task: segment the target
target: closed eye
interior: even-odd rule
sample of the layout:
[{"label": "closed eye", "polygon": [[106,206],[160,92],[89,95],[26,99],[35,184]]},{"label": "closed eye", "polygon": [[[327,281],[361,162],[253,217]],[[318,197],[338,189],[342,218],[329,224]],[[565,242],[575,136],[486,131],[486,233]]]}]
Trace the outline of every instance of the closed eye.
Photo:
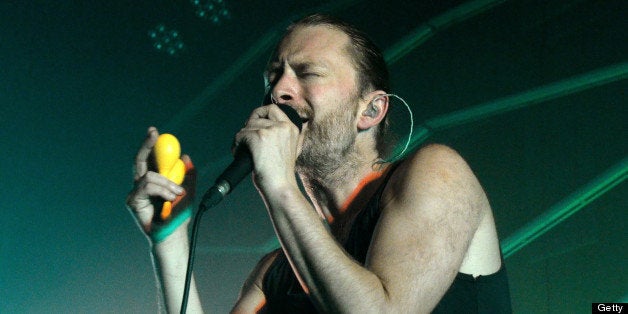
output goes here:
[{"label": "closed eye", "polygon": [[308,78],[312,78],[319,77],[320,75],[316,73],[306,72],[307,73],[303,73],[299,74],[299,77],[307,79]]}]

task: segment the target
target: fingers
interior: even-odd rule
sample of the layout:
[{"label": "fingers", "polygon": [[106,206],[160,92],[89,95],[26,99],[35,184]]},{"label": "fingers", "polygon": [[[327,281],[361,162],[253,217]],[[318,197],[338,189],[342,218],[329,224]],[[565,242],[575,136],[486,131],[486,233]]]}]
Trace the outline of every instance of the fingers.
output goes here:
[{"label": "fingers", "polygon": [[165,177],[153,171],[149,171],[137,181],[132,191],[127,199],[127,205],[137,212],[139,212],[145,208],[151,206],[151,197],[159,197],[165,200],[170,201],[174,200],[175,198],[183,193],[184,189],[180,186],[169,180]]},{"label": "fingers", "polygon": [[187,166],[187,164],[191,164],[191,159],[188,154],[185,154],[181,155],[181,159]]},{"label": "fingers", "polygon": [[267,163],[271,160],[277,161],[281,161],[285,164],[289,164],[296,159],[295,153],[298,151],[298,145],[301,136],[298,128],[277,105],[267,105],[255,109],[251,114],[245,126],[235,135],[233,148],[234,152],[243,145],[247,147],[253,156],[256,171],[262,168],[262,161]]},{"label": "fingers", "polygon": [[268,116],[268,110],[269,112],[271,106],[276,106],[274,105],[267,105],[256,108],[253,112],[252,112],[249,118],[249,121],[254,119],[267,118]]},{"label": "fingers", "polygon": [[183,193],[184,189],[180,186],[161,175],[153,171],[149,171],[143,178],[139,185],[144,187],[140,189],[142,196],[153,197],[157,196],[170,201],[174,200],[177,196]]},{"label": "fingers", "polygon": [[[184,188],[160,174],[149,169],[150,157],[160,132],[154,127],[148,128],[146,137],[136,155],[134,165],[134,186],[127,196],[126,203],[127,207],[134,215],[140,225],[147,234],[152,231],[155,214],[160,212],[162,204],[161,200],[174,202],[184,200],[191,201],[194,192],[187,193]],[[185,155],[180,157],[186,166],[186,178],[187,182],[185,187],[193,191],[195,187],[192,179],[194,171],[194,167],[189,156]]]},{"label": "fingers", "polygon": [[154,127],[150,126],[148,129],[146,138],[140,148],[137,154],[135,159],[134,172],[134,180],[136,181],[147,173],[148,169],[148,159],[155,144],[159,135],[158,130]]},{"label": "fingers", "polygon": [[272,104],[259,107],[253,110],[246,122],[244,127],[235,135],[234,140],[231,147],[232,154],[234,154],[237,149],[240,145],[246,145],[247,138],[249,134],[253,134],[260,130],[272,127],[272,126],[276,125],[276,121],[273,121],[270,116],[270,107],[272,106],[276,107],[277,106]]},{"label": "fingers", "polygon": [[244,130],[249,131],[254,131],[276,127],[288,127],[295,126],[290,120],[284,112],[276,105],[268,105],[257,108],[253,111],[246,123]]},{"label": "fingers", "polygon": [[254,110],[249,118],[249,121],[256,121],[260,119],[265,119],[273,121],[290,122],[289,118],[287,116],[278,106],[274,104],[262,106]]}]

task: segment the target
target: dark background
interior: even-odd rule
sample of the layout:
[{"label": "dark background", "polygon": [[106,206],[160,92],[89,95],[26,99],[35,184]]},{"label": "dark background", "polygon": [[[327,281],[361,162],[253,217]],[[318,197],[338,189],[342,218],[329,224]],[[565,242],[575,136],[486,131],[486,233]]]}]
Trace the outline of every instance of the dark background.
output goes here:
[{"label": "dark background", "polygon": [[[2,207],[0,221],[0,313],[101,312],[155,312],[157,308],[156,288],[147,242],[123,204],[132,183],[132,160],[150,124],[178,136],[185,152],[191,155],[200,173],[199,190],[205,190],[230,159],[231,140],[252,109],[260,104],[263,92],[262,70],[278,34],[290,21],[306,13],[325,10],[362,27],[389,56],[394,91],[412,106],[417,131],[425,121],[501,99],[523,99],[520,94],[614,66],[614,78],[575,92],[548,99],[520,102],[520,107],[478,120],[437,130],[427,141],[446,143],[458,150],[469,162],[483,184],[492,203],[501,239],[512,241],[521,229],[549,222],[547,218],[536,219],[558,207],[612,167],[620,173],[615,186],[595,199],[581,198],[581,208],[530,243],[506,256],[515,313],[588,313],[591,303],[628,301],[626,221],[628,204],[626,176],[628,150],[627,111],[628,3],[614,0],[414,1],[224,1],[231,16],[217,24],[196,15],[193,2],[186,1],[0,1],[0,162]],[[266,212],[249,179],[224,202],[204,216],[195,268],[206,311],[227,313],[237,296],[240,286],[262,253],[277,246]],[[161,24],[177,31],[186,47],[173,55],[155,49],[148,32]],[[401,54],[395,47],[410,40],[414,31],[428,28],[432,24],[433,36]],[[485,4],[487,8],[445,23],[441,18],[462,4]],[[407,133],[407,117],[401,109],[399,129]]]}]

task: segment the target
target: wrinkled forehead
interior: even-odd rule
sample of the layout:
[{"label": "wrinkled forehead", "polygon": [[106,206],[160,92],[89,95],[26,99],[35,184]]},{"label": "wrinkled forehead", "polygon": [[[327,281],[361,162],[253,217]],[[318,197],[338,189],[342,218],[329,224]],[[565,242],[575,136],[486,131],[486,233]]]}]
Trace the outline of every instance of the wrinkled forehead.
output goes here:
[{"label": "wrinkled forehead", "polygon": [[349,39],[348,35],[333,26],[324,24],[312,26],[308,25],[302,26],[297,26],[289,31],[282,39],[277,46],[267,66],[267,69],[272,64],[288,62],[302,62],[306,61],[311,62],[325,62],[325,59],[332,59],[348,61],[352,61],[349,52]]}]

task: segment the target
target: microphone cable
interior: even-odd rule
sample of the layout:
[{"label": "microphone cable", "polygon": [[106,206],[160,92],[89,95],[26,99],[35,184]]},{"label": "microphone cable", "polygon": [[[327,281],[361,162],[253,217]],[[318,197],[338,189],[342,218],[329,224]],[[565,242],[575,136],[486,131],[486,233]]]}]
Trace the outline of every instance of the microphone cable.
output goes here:
[{"label": "microphone cable", "polygon": [[188,262],[187,266],[183,297],[180,312],[182,314],[186,313],[192,276],[198,232],[200,223],[203,213],[207,211],[210,208],[216,205],[222,200],[224,196],[215,185],[209,190],[205,194],[197,212],[194,216],[189,249]]}]

